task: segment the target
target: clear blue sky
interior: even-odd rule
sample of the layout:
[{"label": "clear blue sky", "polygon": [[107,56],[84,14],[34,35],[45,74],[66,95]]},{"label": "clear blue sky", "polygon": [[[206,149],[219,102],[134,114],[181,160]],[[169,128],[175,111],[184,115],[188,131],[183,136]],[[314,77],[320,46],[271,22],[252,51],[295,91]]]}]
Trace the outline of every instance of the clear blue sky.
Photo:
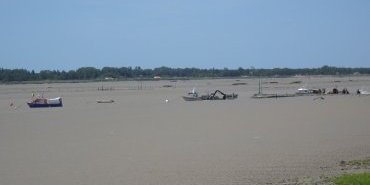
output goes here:
[{"label": "clear blue sky", "polygon": [[326,65],[345,67],[370,67],[370,0],[364,0],[180,0],[0,0],[0,67],[6,68],[47,69],[69,70],[84,66],[90,66],[100,68],[106,66],[118,67],[127,66],[140,66],[144,68],[151,68],[163,66],[176,67],[223,68],[251,67],[262,68],[285,67],[297,68],[306,67],[319,67]]}]

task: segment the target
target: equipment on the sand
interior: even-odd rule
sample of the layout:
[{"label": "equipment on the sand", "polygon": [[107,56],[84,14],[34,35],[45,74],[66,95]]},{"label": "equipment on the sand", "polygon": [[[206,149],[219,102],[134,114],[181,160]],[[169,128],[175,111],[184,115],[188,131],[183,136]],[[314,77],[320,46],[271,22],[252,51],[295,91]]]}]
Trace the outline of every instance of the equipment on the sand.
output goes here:
[{"label": "equipment on the sand", "polygon": [[199,96],[197,92],[196,92],[194,88],[187,96],[183,96],[183,99],[186,101],[193,101],[210,100],[229,100],[236,99],[238,96],[239,95],[234,93],[230,94],[226,94],[219,90],[217,90],[214,92],[210,94],[204,95]]},{"label": "equipment on the sand", "polygon": [[110,99],[108,100],[98,100],[95,102],[100,103],[114,103],[114,100]]}]

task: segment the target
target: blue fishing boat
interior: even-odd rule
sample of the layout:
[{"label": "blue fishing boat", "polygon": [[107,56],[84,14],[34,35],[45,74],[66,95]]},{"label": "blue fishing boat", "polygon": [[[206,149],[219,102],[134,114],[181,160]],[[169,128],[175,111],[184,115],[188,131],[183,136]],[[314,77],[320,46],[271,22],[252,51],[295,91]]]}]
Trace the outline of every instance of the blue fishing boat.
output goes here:
[{"label": "blue fishing boat", "polygon": [[61,96],[56,98],[49,99],[45,98],[36,98],[31,101],[32,102],[27,102],[28,106],[31,108],[36,108],[53,107],[62,107],[63,105]]}]

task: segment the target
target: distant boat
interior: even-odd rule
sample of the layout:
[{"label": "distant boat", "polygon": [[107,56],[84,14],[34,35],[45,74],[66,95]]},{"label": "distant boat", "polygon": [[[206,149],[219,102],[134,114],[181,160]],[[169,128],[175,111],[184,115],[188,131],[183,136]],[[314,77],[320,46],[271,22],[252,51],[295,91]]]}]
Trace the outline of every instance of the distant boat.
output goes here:
[{"label": "distant boat", "polygon": [[98,100],[95,102],[100,103],[114,103],[114,100],[110,99],[111,100]]},{"label": "distant boat", "polygon": [[45,98],[37,98],[31,101],[32,102],[27,102],[28,106],[31,108],[37,108],[54,107],[62,107],[63,105],[61,96],[56,98],[49,99]]},{"label": "distant boat", "polygon": [[183,99],[186,101],[192,101],[209,100],[230,100],[238,98],[238,94],[233,93],[231,94],[226,94],[219,90],[217,90],[213,93],[205,95],[199,96],[197,92],[196,93],[195,89],[194,87],[192,91],[188,93],[188,96],[183,96]]},{"label": "distant boat", "polygon": [[197,91],[196,93],[195,87],[194,89],[193,87],[192,91],[187,94],[187,96],[183,96],[182,98],[186,101],[198,101],[202,100],[201,96],[200,98]]},{"label": "distant boat", "polygon": [[370,95],[370,92],[360,89],[357,91],[357,94],[362,95]]},{"label": "distant boat", "polygon": [[302,87],[298,89],[296,93],[296,94],[300,95],[304,95],[313,94],[313,90],[312,89],[308,89],[304,87]]},{"label": "distant boat", "polygon": [[198,101],[203,100],[201,97],[193,96],[183,96],[182,98],[186,101]]},{"label": "distant boat", "polygon": [[[231,94],[226,94],[219,90],[217,90],[213,93],[212,93],[209,95],[202,96],[202,99],[209,100],[231,100],[236,99],[238,98],[238,94],[233,93]],[[216,95],[219,94],[221,95]]]}]

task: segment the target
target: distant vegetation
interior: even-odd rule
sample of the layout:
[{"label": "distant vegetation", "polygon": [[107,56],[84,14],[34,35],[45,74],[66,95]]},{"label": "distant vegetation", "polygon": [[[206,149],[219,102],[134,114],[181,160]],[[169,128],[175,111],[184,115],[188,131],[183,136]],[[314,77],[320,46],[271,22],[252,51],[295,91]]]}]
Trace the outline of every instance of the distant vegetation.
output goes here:
[{"label": "distant vegetation", "polygon": [[241,68],[235,69],[226,69],[228,68],[220,69],[178,68],[163,67],[152,69],[143,69],[139,67],[131,68],[133,67],[124,67],[118,68],[110,67],[106,67],[99,69],[92,67],[83,67],[76,70],[65,71],[53,70],[43,70],[39,72],[31,71],[24,69],[6,69],[0,68],[0,82],[7,83],[5,82],[34,81],[42,81],[49,80],[53,81],[58,80],[97,80],[107,78],[124,79],[147,78],[153,78],[154,76],[158,76],[168,78],[192,78],[215,77],[229,77],[252,76],[279,76],[310,75],[341,75],[364,74],[370,74],[370,68],[341,68],[328,66],[324,66],[320,68],[313,68],[291,69],[287,68],[259,69],[251,68],[245,69]]}]

